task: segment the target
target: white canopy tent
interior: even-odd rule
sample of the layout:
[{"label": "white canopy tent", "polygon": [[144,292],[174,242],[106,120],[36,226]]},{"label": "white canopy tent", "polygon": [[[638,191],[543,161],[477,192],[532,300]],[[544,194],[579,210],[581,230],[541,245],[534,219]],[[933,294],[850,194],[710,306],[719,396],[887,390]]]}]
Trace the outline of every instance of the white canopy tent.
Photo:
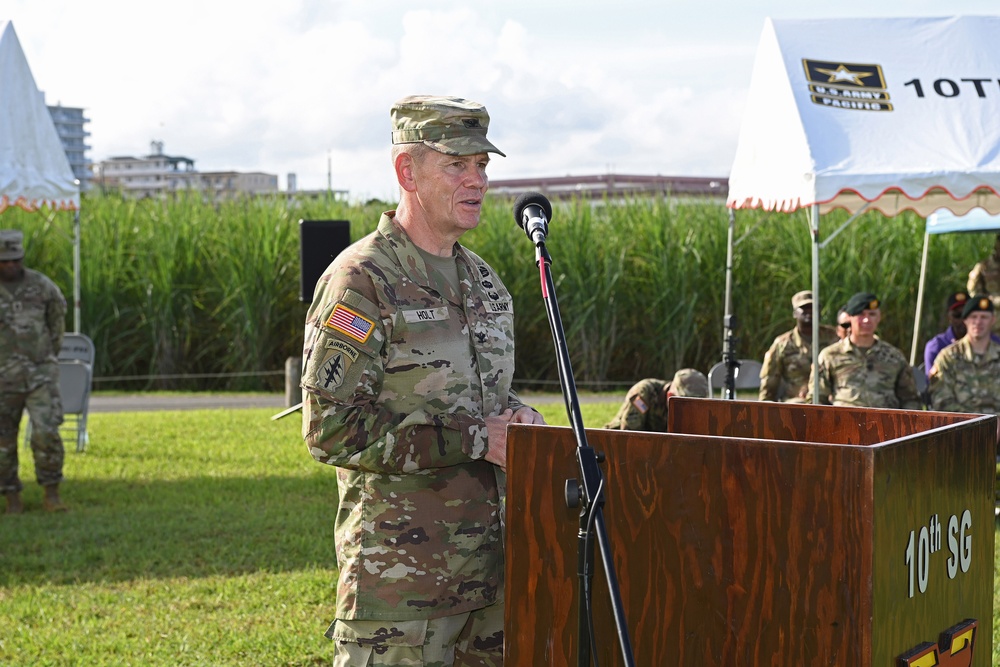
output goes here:
[{"label": "white canopy tent", "polygon": [[79,185],[73,174],[51,117],[35,82],[11,22],[0,19],[0,214],[12,205],[30,212],[43,207],[74,212],[73,262],[74,298],[74,331],[80,331],[80,264]]},{"label": "white canopy tent", "polygon": [[941,209],[927,216],[921,262],[916,311],[910,357],[911,366],[916,363],[925,281],[928,250],[930,236],[939,234],[965,232],[1000,232],[1000,215],[992,215],[982,209],[974,209],[963,215],[956,215],[946,209]]},{"label": "white canopy tent", "polygon": [[[805,20],[767,20],[758,46],[744,120],[730,177],[728,205],[731,209],[758,208],[786,213],[809,207],[812,244],[812,287],[816,304],[820,304],[819,251],[862,212],[872,207],[891,217],[909,208],[924,216],[942,207],[960,215],[976,207],[1000,214],[1000,68],[1000,17],[952,17],[948,18],[912,18]],[[851,219],[820,241],[820,216],[839,207],[849,211]],[[814,365],[818,354],[818,326],[813,329]]]}]

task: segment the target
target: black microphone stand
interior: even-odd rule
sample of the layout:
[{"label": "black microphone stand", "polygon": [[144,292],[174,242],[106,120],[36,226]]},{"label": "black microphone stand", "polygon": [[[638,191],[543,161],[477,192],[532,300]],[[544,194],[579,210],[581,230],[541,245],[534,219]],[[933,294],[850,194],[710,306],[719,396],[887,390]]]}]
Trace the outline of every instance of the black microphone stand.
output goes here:
[{"label": "black microphone stand", "polygon": [[594,548],[592,537],[596,534],[609,591],[621,651],[626,667],[633,667],[635,663],[603,515],[604,497],[604,480],[599,464],[604,459],[590,447],[587,441],[565,336],[560,316],[550,267],[551,259],[545,246],[544,234],[536,233],[531,237],[536,247],[536,265],[540,268],[541,289],[556,350],[558,371],[566,408],[577,443],[576,455],[581,477],[577,480],[567,480],[565,490],[568,507],[581,507],[578,538],[579,614],[579,640],[578,663],[579,667],[588,667],[591,663],[590,655],[592,618],[590,586],[593,578]]},{"label": "black microphone stand", "polygon": [[724,343],[723,360],[726,365],[726,373],[724,385],[724,398],[727,400],[736,400],[735,379],[741,364],[737,357],[736,344],[739,340],[735,333],[737,326],[737,320],[735,315],[730,314],[725,316],[724,321],[724,327],[726,331]]}]

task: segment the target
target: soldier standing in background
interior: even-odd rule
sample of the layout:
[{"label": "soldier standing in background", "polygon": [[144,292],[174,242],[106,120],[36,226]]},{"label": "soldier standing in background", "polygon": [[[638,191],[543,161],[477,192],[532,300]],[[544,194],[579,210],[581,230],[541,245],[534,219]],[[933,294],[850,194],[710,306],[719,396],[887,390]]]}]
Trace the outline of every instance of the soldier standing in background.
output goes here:
[{"label": "soldier standing in background", "polygon": [[647,378],[635,384],[627,393],[625,400],[615,417],[603,427],[607,429],[663,432],[667,432],[667,404],[670,396],[681,396],[707,398],[710,392],[706,376],[695,369],[688,368],[677,371],[670,382],[653,378]]},{"label": "soldier standing in background", "polygon": [[839,308],[837,315],[837,326],[836,330],[838,339],[842,340],[850,334],[850,317],[846,311],[846,306]]},{"label": "soldier standing in background", "polygon": [[966,301],[961,314],[965,324],[966,332],[964,336],[947,347],[937,355],[929,380],[929,389],[932,409],[942,411],[1000,415],[1000,344],[991,338],[990,334],[996,318],[993,304],[986,295],[977,295]]},{"label": "soldier standing in background", "polygon": [[996,308],[1000,307],[1000,234],[997,234],[993,252],[990,256],[977,263],[970,272],[967,287],[967,293],[977,295],[988,295]]},{"label": "soldier standing in background", "polygon": [[[776,337],[764,358],[760,373],[759,399],[765,401],[778,401],[801,402],[805,399],[812,362],[812,353],[813,299],[811,291],[801,291],[792,296],[793,317],[797,323],[794,328]],[[820,325],[819,338],[821,349],[835,342],[839,338],[833,326]]]},{"label": "soldier standing in background", "polygon": [[57,286],[44,274],[24,267],[23,233],[17,230],[0,230],[0,490],[6,497],[6,514],[20,514],[23,510],[21,492],[23,487],[18,474],[18,433],[23,411],[27,409],[31,423],[31,447],[34,457],[36,480],[44,489],[43,508],[49,511],[63,511],[67,509],[60,499],[59,485],[63,480],[64,447],[59,432],[63,417],[58,381],[59,374],[57,357],[65,328],[66,301]]},{"label": "soldier standing in background", "polygon": [[924,351],[924,368],[925,374],[929,378],[936,358],[940,351],[957,340],[965,336],[966,332],[963,316],[963,310],[969,298],[969,293],[962,290],[949,294],[946,304],[946,315],[948,322],[948,327],[942,332],[936,335],[926,343]]},{"label": "soldier standing in background", "polygon": [[[823,349],[818,356],[818,374],[820,403],[847,406],[920,410],[921,403],[911,368],[901,351],[876,337],[875,332],[881,320],[880,301],[873,293],[857,293],[851,297],[845,308],[850,318],[851,332],[848,337]],[[812,402],[813,376],[809,378],[807,401]]]},{"label": "soldier standing in background", "polygon": [[482,105],[459,98],[416,96],[400,99],[391,109],[394,168],[401,192],[398,209],[382,214],[377,230],[340,254],[321,277],[306,322],[303,362],[303,435],[314,459],[336,467],[339,501],[333,523],[339,577],[335,620],[326,635],[335,641],[334,667],[374,665],[502,665],[504,560],[501,523],[505,489],[507,423],[544,424],[541,415],[521,402],[511,388],[514,366],[514,329],[512,297],[488,263],[458,243],[459,236],[479,225],[490,153],[502,154],[486,137],[490,117]]}]

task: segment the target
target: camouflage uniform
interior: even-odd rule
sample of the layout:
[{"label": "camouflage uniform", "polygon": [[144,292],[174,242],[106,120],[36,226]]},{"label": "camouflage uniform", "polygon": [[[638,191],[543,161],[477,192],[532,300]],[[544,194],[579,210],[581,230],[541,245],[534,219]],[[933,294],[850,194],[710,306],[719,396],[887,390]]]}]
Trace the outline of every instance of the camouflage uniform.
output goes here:
[{"label": "camouflage uniform", "polygon": [[[812,363],[811,336],[804,338],[797,327],[776,337],[765,355],[760,373],[761,384],[758,399],[765,401],[779,401],[802,402],[806,394]],[[832,326],[820,325],[819,340],[821,349],[838,341],[836,330]]]},{"label": "camouflage uniform", "polygon": [[[369,633],[372,641],[399,636],[399,643],[424,637],[428,619],[461,614],[503,602],[503,559],[500,509],[506,481],[501,469],[485,460],[488,438],[484,418],[524,407],[511,388],[514,366],[513,299],[491,268],[473,252],[454,244],[460,293],[427,262],[390,212],[382,215],[377,230],[342,253],[322,276],[307,316],[303,359],[304,437],[314,459],[337,467],[339,504],[333,525],[340,573],[333,637]],[[356,624],[359,619],[400,621],[395,623]],[[478,643],[493,641],[502,644],[501,637],[479,638]]]},{"label": "camouflage uniform", "polygon": [[668,414],[666,393],[670,385],[668,381],[652,378],[647,378],[637,383],[628,391],[625,400],[615,417],[603,427],[607,429],[662,432],[667,432],[667,418]]},{"label": "camouflage uniform", "polygon": [[687,367],[677,371],[670,382],[651,378],[645,379],[634,385],[627,394],[624,402],[616,416],[603,427],[607,429],[659,432],[667,432],[668,395],[705,398],[709,396],[708,381],[702,372]]},{"label": "camouflage uniform", "polygon": [[929,390],[933,409],[941,411],[1000,415],[1000,345],[992,340],[983,356],[975,354],[967,335],[941,351],[937,357],[929,379]]},{"label": "camouflage uniform", "polygon": [[64,417],[59,395],[57,357],[65,327],[66,302],[61,292],[49,278],[39,272],[25,268],[23,280],[8,283],[0,282],[0,493],[20,492],[23,487],[18,475],[18,430],[23,411],[27,407],[32,425],[31,445],[34,457],[37,482],[43,486],[57,485],[63,480],[64,447],[58,431]]},{"label": "camouflage uniform", "polygon": [[1000,257],[996,253],[977,263],[970,272],[967,285],[968,294],[989,294],[996,310],[1000,312]]},{"label": "camouflage uniform", "polygon": [[[848,337],[823,349],[818,356],[820,403],[844,406],[906,409],[919,410],[921,405],[912,370],[903,354],[895,347],[876,338],[874,344],[869,348],[856,347]],[[807,402],[812,402],[813,376],[809,376]]]}]

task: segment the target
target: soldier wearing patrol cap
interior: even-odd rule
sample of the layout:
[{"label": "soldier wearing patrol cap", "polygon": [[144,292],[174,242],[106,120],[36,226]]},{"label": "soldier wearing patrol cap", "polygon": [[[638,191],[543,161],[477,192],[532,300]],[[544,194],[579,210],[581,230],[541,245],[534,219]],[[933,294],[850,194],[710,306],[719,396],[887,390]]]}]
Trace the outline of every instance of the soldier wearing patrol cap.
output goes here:
[{"label": "soldier wearing patrol cap", "polygon": [[961,313],[967,330],[964,336],[940,352],[935,361],[929,380],[929,389],[932,409],[942,411],[1000,415],[1000,344],[991,338],[990,333],[995,321],[994,305],[988,295],[980,294],[972,297],[966,301]]},{"label": "soldier wearing patrol cap", "polygon": [[[791,301],[796,324],[794,328],[776,337],[765,355],[760,372],[760,383],[759,399],[766,401],[802,402],[807,394],[807,383],[810,373],[812,361],[813,296],[811,291],[800,291],[793,296]],[[838,336],[834,328],[826,325],[820,325],[819,336],[820,346],[824,347],[838,341]]]},{"label": "soldier wearing patrol cap", "polygon": [[670,382],[653,378],[647,378],[637,383],[628,391],[624,402],[615,417],[603,427],[607,429],[661,432],[667,432],[668,400],[670,396],[709,397],[709,388],[706,376],[696,369],[686,368],[676,372]]},{"label": "soldier wearing patrol cap", "polygon": [[[849,336],[823,349],[818,356],[818,368],[812,372],[818,373],[819,403],[848,406],[909,409],[914,410],[921,409],[921,402],[911,368],[901,351],[878,338],[875,332],[881,320],[880,300],[875,294],[863,292],[852,295],[845,308],[850,319],[851,331]],[[809,379],[807,401],[812,402],[813,375]]]},{"label": "soldier wearing patrol cap", "polygon": [[522,403],[510,386],[514,372],[513,299],[498,276],[484,260],[457,242],[463,233],[479,225],[490,153],[503,155],[487,138],[490,117],[482,105],[462,98],[419,95],[401,99],[391,107],[393,162],[401,196],[397,209],[383,214],[375,231],[340,254],[320,279],[306,319],[302,376],[304,438],[314,459],[336,467],[339,500],[333,526],[339,577],[335,618],[326,635],[335,641],[334,666],[452,664],[502,665],[504,560],[502,545],[507,423],[543,424],[542,416]]},{"label": "soldier wearing patrol cap", "polygon": [[6,496],[6,514],[20,514],[24,508],[21,497],[23,486],[18,474],[18,431],[23,412],[27,408],[32,426],[31,448],[34,456],[36,480],[44,489],[43,508],[49,511],[66,511],[58,490],[63,478],[64,447],[58,430],[64,418],[59,394],[57,357],[65,327],[66,302],[61,292],[51,280],[41,273],[24,267],[23,233],[17,230],[0,230],[0,492]]}]

